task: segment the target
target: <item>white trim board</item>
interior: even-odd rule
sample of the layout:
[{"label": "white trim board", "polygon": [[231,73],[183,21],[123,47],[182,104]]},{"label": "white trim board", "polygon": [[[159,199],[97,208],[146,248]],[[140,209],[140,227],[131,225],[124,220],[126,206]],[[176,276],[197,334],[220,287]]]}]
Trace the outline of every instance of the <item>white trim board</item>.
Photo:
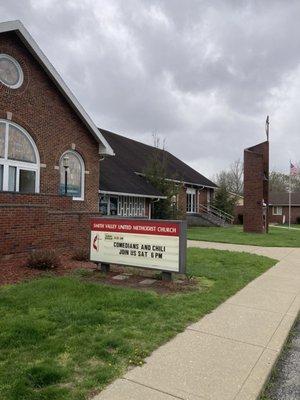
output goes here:
[{"label": "white trim board", "polygon": [[[270,203],[267,205],[272,206],[281,207],[285,207],[289,206],[288,202],[287,204],[283,203]],[[295,204],[291,203],[291,206],[294,207],[300,207],[300,204]]]},{"label": "white trim board", "polygon": [[114,155],[114,151],[103,136],[79,102],[71,91],[64,82],[62,78],[39,47],[38,45],[23,25],[19,20],[4,22],[0,23],[0,33],[9,32],[15,32],[26,47],[39,63],[58,89],[63,95],[90,132],[99,143],[99,154],[106,155]]},{"label": "white trim board", "polygon": [[[169,178],[165,178],[166,181],[168,181],[182,184],[194,186],[200,187],[204,189],[205,188],[217,189],[217,186],[210,186],[202,184],[195,183],[191,182],[187,182],[182,180],[182,181],[174,179]],[[145,175],[144,173],[136,172],[135,170],[135,174],[139,176],[145,177]]]},{"label": "white trim board", "polygon": [[107,191],[99,190],[99,193],[102,194],[108,194],[115,195],[126,196],[137,197],[150,198],[161,199],[165,199],[168,197],[164,196],[157,196],[151,195],[137,194],[121,192]]}]

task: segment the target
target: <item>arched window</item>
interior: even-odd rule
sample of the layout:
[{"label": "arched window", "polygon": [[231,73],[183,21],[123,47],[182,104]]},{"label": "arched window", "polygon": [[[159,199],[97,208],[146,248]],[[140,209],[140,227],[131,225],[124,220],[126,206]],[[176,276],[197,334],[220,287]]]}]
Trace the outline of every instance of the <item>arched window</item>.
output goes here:
[{"label": "arched window", "polygon": [[82,158],[77,152],[73,151],[66,151],[62,156],[60,160],[60,193],[63,195],[72,196],[74,200],[84,200],[84,171],[85,173],[84,163]]},{"label": "arched window", "polygon": [[32,193],[39,192],[39,174],[40,162],[37,148],[31,136],[20,126],[10,121],[0,119],[0,190],[5,191],[11,191],[25,193]]}]

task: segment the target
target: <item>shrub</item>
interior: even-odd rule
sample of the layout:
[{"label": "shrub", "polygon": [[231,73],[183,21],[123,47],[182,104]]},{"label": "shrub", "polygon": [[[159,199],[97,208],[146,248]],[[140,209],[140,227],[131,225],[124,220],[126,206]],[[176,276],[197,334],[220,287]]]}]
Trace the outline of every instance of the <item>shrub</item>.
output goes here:
[{"label": "shrub", "polygon": [[57,268],[60,264],[60,259],[56,252],[52,250],[39,250],[31,253],[27,261],[27,266],[31,268],[42,270],[52,269]]},{"label": "shrub", "polygon": [[73,255],[73,259],[77,261],[89,261],[90,255],[89,256],[89,251],[85,248],[79,248],[75,250]]}]

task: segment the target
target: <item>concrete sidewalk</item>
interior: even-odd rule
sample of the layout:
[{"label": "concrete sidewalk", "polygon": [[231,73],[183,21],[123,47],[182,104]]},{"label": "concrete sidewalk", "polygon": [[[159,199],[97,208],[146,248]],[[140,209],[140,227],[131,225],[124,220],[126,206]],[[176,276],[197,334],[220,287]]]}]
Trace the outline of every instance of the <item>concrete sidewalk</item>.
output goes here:
[{"label": "concrete sidewalk", "polygon": [[134,368],[93,399],[96,400],[172,400],[176,399],[189,400],[252,400],[256,399],[267,379],[300,309],[300,249],[268,248],[190,241],[188,246],[243,251],[269,256],[280,260],[274,267],[250,283],[244,288],[198,322],[190,326],[182,333],[152,353],[143,366]]}]

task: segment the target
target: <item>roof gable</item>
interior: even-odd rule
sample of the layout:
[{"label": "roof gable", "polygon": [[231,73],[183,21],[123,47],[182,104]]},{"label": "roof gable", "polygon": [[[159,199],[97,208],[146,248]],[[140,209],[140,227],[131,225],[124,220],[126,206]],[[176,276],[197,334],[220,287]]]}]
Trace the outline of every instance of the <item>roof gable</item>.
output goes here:
[{"label": "roof gable", "polygon": [[14,21],[4,22],[0,23],[0,33],[9,32],[15,32],[25,46],[41,66],[60,92],[65,98],[74,111],[79,117],[91,134],[92,134],[99,144],[99,154],[108,155],[114,155],[114,151],[93,122],[81,105],[74,95],[64,82],[61,77],[47,58],[29,33],[20,21]]}]

